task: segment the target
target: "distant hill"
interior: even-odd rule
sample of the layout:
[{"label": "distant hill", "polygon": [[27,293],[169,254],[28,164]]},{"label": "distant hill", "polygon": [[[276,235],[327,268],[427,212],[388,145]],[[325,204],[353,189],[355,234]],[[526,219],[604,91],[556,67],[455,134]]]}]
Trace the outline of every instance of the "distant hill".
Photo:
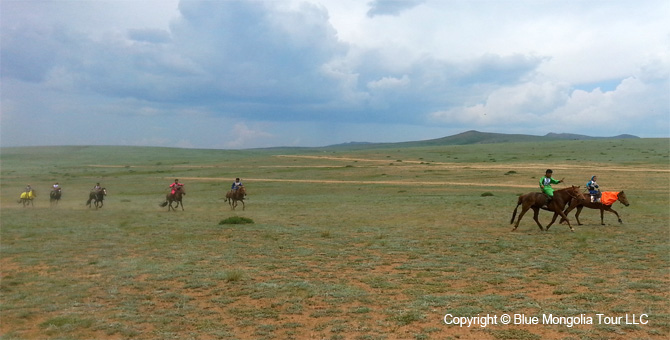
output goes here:
[{"label": "distant hill", "polygon": [[640,138],[636,136],[626,134],[610,137],[595,137],[577,134],[557,133],[549,133],[543,136],[539,136],[522,134],[509,134],[482,132],[471,130],[459,134],[430,140],[389,143],[377,143],[353,142],[328,146],[330,148],[346,147],[349,148],[358,146],[363,147],[377,146],[382,147],[386,146],[391,147],[428,146],[451,145],[485,144],[500,143],[523,142],[536,142],[556,140],[591,140],[614,139],[623,139]]}]

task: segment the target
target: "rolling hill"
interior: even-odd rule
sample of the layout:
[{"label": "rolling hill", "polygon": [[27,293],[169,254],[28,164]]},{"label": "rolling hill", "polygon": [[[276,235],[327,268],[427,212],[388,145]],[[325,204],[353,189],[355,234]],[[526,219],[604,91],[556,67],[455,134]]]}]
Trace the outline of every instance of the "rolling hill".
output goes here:
[{"label": "rolling hill", "polygon": [[385,146],[392,147],[402,147],[453,145],[484,144],[519,142],[539,142],[557,140],[587,140],[610,139],[637,139],[637,136],[625,134],[611,137],[594,137],[585,135],[561,133],[549,133],[543,136],[528,135],[522,134],[509,134],[482,132],[471,130],[458,134],[441,138],[418,141],[414,141],[391,143],[375,143],[353,142],[328,146],[329,148],[338,147],[357,148],[372,147],[370,146],[381,147]]}]

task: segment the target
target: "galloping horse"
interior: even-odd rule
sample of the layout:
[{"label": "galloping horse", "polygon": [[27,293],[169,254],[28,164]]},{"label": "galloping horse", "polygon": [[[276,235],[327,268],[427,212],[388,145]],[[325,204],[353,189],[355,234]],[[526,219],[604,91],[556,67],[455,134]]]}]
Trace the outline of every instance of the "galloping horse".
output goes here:
[{"label": "galloping horse", "polygon": [[92,200],[96,209],[101,208],[102,208],[103,204],[104,196],[106,196],[107,192],[106,193],[106,188],[101,188],[96,190],[92,190],[89,194],[89,198],[86,203],[87,207],[91,207]]},{"label": "galloping horse", "polygon": [[50,204],[53,206],[55,204],[57,205],[59,200],[60,200],[62,195],[61,188],[56,188],[58,189],[53,189],[50,193]]},{"label": "galloping horse", "polygon": [[33,206],[34,206],[34,204],[33,200],[36,196],[35,192],[31,189],[30,191],[24,192],[20,195],[19,203],[22,203],[24,207],[28,205]]},{"label": "galloping horse", "polygon": [[[591,202],[590,198],[590,194],[587,193],[583,194],[583,200],[580,202],[574,200],[564,212],[566,215],[576,207],[577,211],[575,215],[578,225],[582,225],[578,218],[581,212],[584,207],[600,210],[601,225],[604,225],[604,211],[608,211],[614,213],[617,217],[619,223],[623,223],[617,212],[610,207],[618,200],[625,206],[630,206],[626,196],[623,191],[619,192],[603,192],[602,195],[601,202]],[[562,218],[561,222],[563,222]]]},{"label": "galloping horse", "polygon": [[546,230],[554,223],[558,215],[561,215],[568,223],[570,230],[574,232],[573,228],[567,220],[567,217],[563,211],[564,207],[573,199],[580,199],[579,186],[572,186],[570,187],[561,189],[554,191],[553,199],[549,203],[547,207],[543,207],[547,201],[547,197],[545,194],[538,192],[533,192],[519,196],[517,205],[513,213],[510,223],[514,223],[518,207],[522,204],[522,209],[512,231],[515,231],[518,227],[520,221],[526,212],[532,208],[534,212],[534,219],[540,229],[544,231],[545,230],[538,220],[539,210],[542,209],[555,212],[551,222],[547,225]]},{"label": "galloping horse", "polygon": [[231,207],[232,211],[236,208],[237,204],[238,201],[242,202],[243,206],[243,211],[245,208],[244,200],[246,195],[246,190],[244,186],[240,186],[237,190],[231,190],[227,192],[224,201],[225,202],[227,201]]},{"label": "galloping horse", "polygon": [[[181,205],[182,211],[184,210],[182,199],[185,194],[186,194],[184,189],[183,186],[177,186],[174,193],[175,194],[169,193],[166,196],[166,201],[159,205],[162,207],[168,206],[168,211],[172,210],[175,211],[177,210],[175,209]],[[176,206],[174,208],[172,205],[173,202],[177,202]]]}]

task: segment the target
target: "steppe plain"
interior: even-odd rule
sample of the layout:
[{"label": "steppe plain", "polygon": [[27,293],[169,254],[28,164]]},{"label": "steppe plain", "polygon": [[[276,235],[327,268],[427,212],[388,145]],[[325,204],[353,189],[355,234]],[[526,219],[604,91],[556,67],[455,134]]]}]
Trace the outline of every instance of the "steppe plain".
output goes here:
[{"label": "steppe plain", "polygon": [[[5,148],[1,149],[0,206],[0,336],[4,339],[667,339],[670,335],[670,147],[669,139],[617,139],[405,147],[395,145],[244,150],[203,150],[136,147],[89,146]],[[596,174],[603,191],[625,191],[631,206],[614,205],[625,223],[619,224],[613,214],[605,214],[605,226],[600,225],[599,211],[585,209],[574,234],[563,224],[541,232],[528,214],[513,233],[510,220],[518,195],[537,190],[537,181],[551,167],[556,178],[565,178],[565,185],[583,185]],[[184,211],[169,212],[159,206],[175,177],[185,184]],[[248,190],[245,210],[231,210],[223,198],[235,176],[241,178]],[[98,181],[109,191],[102,209],[85,207],[88,192]],[[463,326],[444,323],[454,317],[496,317],[496,324]],[[16,202],[26,183],[38,190],[34,206],[25,208]],[[52,207],[47,191],[55,181],[63,187],[63,199]],[[552,215],[542,211],[539,218],[546,226]],[[505,315],[513,318],[509,325],[501,322]],[[228,221],[252,221],[243,225]]]}]

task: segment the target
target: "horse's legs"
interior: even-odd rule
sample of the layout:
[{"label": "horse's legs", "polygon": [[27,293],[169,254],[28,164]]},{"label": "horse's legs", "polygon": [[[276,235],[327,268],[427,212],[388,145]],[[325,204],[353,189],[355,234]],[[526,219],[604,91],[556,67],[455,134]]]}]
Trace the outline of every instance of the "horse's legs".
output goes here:
[{"label": "horse's legs", "polygon": [[[554,212],[554,214],[550,223],[547,225],[546,230],[548,231],[550,227],[554,223],[558,216],[558,213],[556,212]],[[567,222],[567,220],[566,218],[562,218],[560,222],[565,221]]]},{"label": "horse's legs", "polygon": [[608,211],[614,213],[617,217],[618,222],[622,224],[622,220],[617,212],[609,206],[604,206],[600,208],[601,218],[601,225],[605,225],[604,222],[604,211]]},{"label": "horse's legs", "polygon": [[524,205],[522,208],[521,212],[520,212],[514,227],[512,230],[513,231],[515,231],[518,227],[521,220],[525,213],[528,211],[529,207],[528,207]]},{"label": "horse's legs", "polygon": [[[579,206],[580,204],[580,202],[574,199],[572,199],[568,208],[563,211],[566,216],[574,209],[577,208],[579,213],[583,207],[584,206]],[[567,220],[563,218],[560,219],[559,224],[564,222]]]},{"label": "horse's legs", "polygon": [[179,200],[178,203],[179,206],[180,204],[183,212],[184,210],[183,201],[181,200]]},{"label": "horse's legs", "polygon": [[617,217],[619,223],[623,223],[622,220],[619,215],[615,210],[611,208],[611,206],[606,209],[605,210],[613,212]]},{"label": "horse's legs", "polygon": [[579,219],[579,216],[584,206],[579,206],[577,209],[575,216],[576,220],[578,224],[578,225],[582,225]]},{"label": "horse's legs", "polygon": [[243,206],[243,210],[245,210],[245,204],[243,200],[240,200],[241,203],[242,201]]},{"label": "horse's legs", "polygon": [[559,209],[554,211],[554,215],[551,222],[550,223],[547,227],[546,229],[548,230],[551,225],[553,224],[559,214],[560,215],[566,220],[571,231],[574,232],[574,228],[571,225],[567,217],[563,211],[561,210],[563,209]]},{"label": "horse's legs", "polygon": [[536,223],[542,232],[543,231],[547,229],[544,229],[540,222],[538,216],[539,218],[539,208],[533,207],[534,213],[534,214],[533,218]]}]

